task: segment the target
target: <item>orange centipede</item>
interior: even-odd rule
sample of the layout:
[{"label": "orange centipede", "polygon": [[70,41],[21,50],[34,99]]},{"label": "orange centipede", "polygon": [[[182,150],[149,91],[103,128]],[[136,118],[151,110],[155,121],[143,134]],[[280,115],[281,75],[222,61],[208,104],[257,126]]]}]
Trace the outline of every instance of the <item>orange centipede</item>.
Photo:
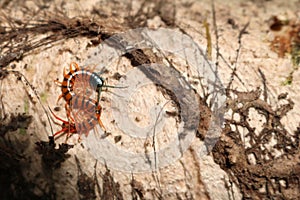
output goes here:
[{"label": "orange centipede", "polygon": [[79,133],[79,140],[81,136],[84,133],[87,137],[89,132],[89,131],[93,129],[98,123],[104,131],[106,130],[100,118],[102,109],[100,105],[95,100],[81,96],[76,95],[71,98],[75,99],[73,100],[72,109],[73,109],[72,116],[69,116],[69,121],[64,120],[54,114],[50,108],[50,110],[53,116],[57,119],[62,122],[62,123],[61,127],[63,128],[52,136],[57,137],[63,133],[67,133],[66,141],[72,134]]},{"label": "orange centipede", "polygon": [[63,80],[64,81],[60,82],[56,80],[55,82],[59,84],[61,87],[62,94],[58,97],[57,103],[61,98],[64,98],[66,102],[65,107],[68,117],[70,116],[70,107],[72,107],[73,96],[78,95],[85,96],[89,97],[93,91],[97,92],[97,102],[99,105],[99,99],[102,86],[103,88],[104,81],[98,74],[84,69],[80,69],[77,63],[73,62],[72,61],[69,68],[69,72],[67,73],[65,67],[64,69],[63,76]]}]

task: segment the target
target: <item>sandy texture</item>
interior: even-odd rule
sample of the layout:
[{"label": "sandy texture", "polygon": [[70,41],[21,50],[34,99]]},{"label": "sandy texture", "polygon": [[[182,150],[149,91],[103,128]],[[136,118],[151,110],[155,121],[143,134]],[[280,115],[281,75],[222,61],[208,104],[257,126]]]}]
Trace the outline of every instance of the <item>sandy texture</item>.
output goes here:
[{"label": "sandy texture", "polygon": [[[16,198],[22,195],[26,199],[42,198],[53,199],[251,199],[299,199],[299,151],[299,116],[300,102],[299,71],[289,52],[280,55],[270,47],[276,35],[284,34],[291,24],[284,24],[281,31],[270,30],[273,15],[283,21],[287,20],[299,26],[300,10],[300,0],[282,1],[278,0],[264,1],[221,1],[217,0],[187,1],[80,1],[22,2],[16,1],[0,3],[3,12],[0,30],[3,37],[1,53],[0,92],[1,110],[0,114],[2,163],[7,162],[0,167],[5,175],[0,178],[9,181],[13,188],[4,198]],[[170,161],[169,165],[159,168],[152,162],[150,171],[137,171],[106,162],[102,157],[115,157],[112,149],[101,149],[97,142],[104,140],[124,152],[149,155],[158,152],[179,136],[177,134],[187,123],[179,113],[183,113],[173,93],[152,83],[140,86],[127,102],[127,107],[118,108],[115,100],[125,101],[121,88],[109,88],[101,93],[101,120],[107,130],[107,134],[98,126],[91,130],[89,138],[81,135],[83,142],[78,142],[78,134],[74,134],[67,143],[75,146],[61,146],[65,141],[64,135],[55,140],[55,150],[47,137],[62,129],[60,120],[54,119],[58,124],[48,120],[47,115],[52,117],[48,107],[60,118],[67,120],[64,100],[56,101],[62,90],[53,80],[63,80],[63,68],[69,70],[70,62],[76,62],[81,66],[96,72],[100,72],[107,85],[122,86],[133,82],[126,81],[129,72],[135,70],[139,64],[152,63],[165,64],[181,74],[194,89],[187,94],[197,102],[198,109],[189,108],[191,115],[196,116],[199,112],[199,127],[195,128],[193,141],[178,159],[166,156]],[[93,54],[106,39],[116,34],[140,27],[153,29],[167,28],[187,35],[203,49],[205,62],[215,67],[218,75],[226,92],[226,108],[219,110],[210,105],[211,98],[205,77],[196,73],[186,60],[173,54],[163,54],[153,48],[134,51],[113,60]],[[28,28],[45,22],[45,26],[40,26],[33,31],[27,30],[10,39],[6,38],[11,27],[20,27],[28,23]],[[119,112],[128,112],[128,118],[137,128],[120,128]],[[210,115],[217,112],[224,114],[226,121],[224,127],[212,127],[212,120],[218,121]],[[138,138],[143,133],[136,131],[146,127],[153,127],[158,132],[153,138],[153,131],[147,136]],[[14,47],[10,53],[10,44],[22,44]],[[291,83],[286,83],[291,73],[293,78]],[[94,90],[92,98],[97,98]],[[87,143],[89,139],[96,143]],[[159,114],[164,121],[159,121]],[[10,168],[17,172],[12,174]],[[167,37],[160,40],[168,41]]]}]

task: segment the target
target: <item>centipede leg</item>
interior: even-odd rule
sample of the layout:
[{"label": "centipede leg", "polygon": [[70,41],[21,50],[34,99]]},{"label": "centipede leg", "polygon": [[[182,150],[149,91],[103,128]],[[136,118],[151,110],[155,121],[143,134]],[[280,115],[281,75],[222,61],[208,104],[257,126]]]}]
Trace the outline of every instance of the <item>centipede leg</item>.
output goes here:
[{"label": "centipede leg", "polygon": [[98,121],[101,127],[104,131],[105,133],[106,131],[106,129],[103,124],[100,118],[99,116]]},{"label": "centipede leg", "polygon": [[69,123],[69,122],[62,119],[53,113],[53,112],[49,107],[49,109],[51,113],[57,120],[61,121],[65,124]]},{"label": "centipede leg", "polygon": [[[67,131],[67,136],[66,141],[68,137],[68,135],[75,133],[76,133],[76,129],[74,125],[71,128],[71,125],[72,121],[71,123],[62,119],[53,113],[53,111],[49,108],[50,111],[53,116],[58,120],[62,122],[63,122],[62,127],[63,127],[62,130],[59,131],[54,134],[53,137],[55,137],[61,134],[62,133],[66,133]],[[64,127],[64,126],[68,126],[69,127]]]},{"label": "centipede leg", "polygon": [[62,97],[63,98],[64,95],[62,93],[58,98],[56,102],[57,105],[59,101]]},{"label": "centipede leg", "polygon": [[54,80],[54,83],[58,85],[59,86],[63,85],[62,84],[62,82],[57,81],[59,80]]},{"label": "centipede leg", "polygon": [[68,103],[66,103],[65,106],[65,108],[68,120],[69,119],[71,119],[71,121],[75,122],[74,118],[71,116],[71,110]]},{"label": "centipede leg", "polygon": [[66,132],[67,130],[68,129],[64,128],[63,129],[57,132],[53,135],[54,139],[57,135],[61,135],[59,134]]},{"label": "centipede leg", "polygon": [[[65,67],[64,66],[63,74],[64,78],[67,74]],[[70,65],[70,67],[71,67],[71,66]]]},{"label": "centipede leg", "polygon": [[[75,62],[71,62],[70,67],[70,72],[73,73],[79,70],[79,67],[77,63]],[[72,69],[72,66],[75,66],[75,70]]]},{"label": "centipede leg", "polygon": [[97,119],[99,124],[104,131],[105,133],[106,131],[106,129],[102,122],[100,118],[101,116],[102,106],[101,108],[100,104],[98,104],[96,112]]},{"label": "centipede leg", "polygon": [[72,133],[71,134],[70,125],[68,128],[68,131],[66,135],[65,143],[67,143],[67,140],[71,137]]}]

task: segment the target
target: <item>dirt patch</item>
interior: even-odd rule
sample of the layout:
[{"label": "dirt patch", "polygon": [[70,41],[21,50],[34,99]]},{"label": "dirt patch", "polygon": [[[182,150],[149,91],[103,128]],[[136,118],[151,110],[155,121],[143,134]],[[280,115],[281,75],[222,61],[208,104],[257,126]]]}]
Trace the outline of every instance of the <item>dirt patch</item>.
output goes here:
[{"label": "dirt patch", "polygon": [[[245,198],[263,199],[268,198],[273,198],[292,199],[299,195],[299,191],[291,192],[291,188],[297,188],[299,177],[299,168],[297,164],[299,157],[299,127],[296,132],[290,133],[285,129],[280,120],[293,108],[293,102],[289,99],[281,106],[274,111],[269,104],[255,97],[258,91],[254,91],[249,93],[237,93],[234,91],[232,92],[238,95],[228,103],[228,108],[232,110],[232,118],[226,120],[226,127],[223,131],[221,139],[216,145],[213,152],[215,161],[228,173],[233,175],[232,180],[237,182]],[[263,121],[261,128],[251,125],[251,120],[258,120],[251,117],[250,110],[253,108],[252,112],[256,112],[262,115]],[[284,165],[279,163],[285,163]]]},{"label": "dirt patch", "polygon": [[[1,194],[3,199],[70,199],[207,199],[296,199],[300,196],[299,191],[299,139],[300,133],[299,120],[298,74],[299,58],[299,23],[296,18],[299,11],[292,10],[294,1],[284,3],[277,1],[232,1],[232,6],[220,1],[127,1],[123,3],[116,1],[88,1],[84,4],[60,1],[42,2],[35,1],[22,3],[18,0],[1,2],[0,25],[0,124]],[[60,117],[67,120],[63,102],[55,103],[62,89],[55,84],[53,80],[61,79],[63,68],[68,66],[71,61],[82,63],[89,58],[88,50],[99,46],[106,39],[116,34],[138,27],[160,28],[171,28],[187,35],[202,47],[206,47],[205,55],[208,62],[214,62],[224,85],[226,98],[225,121],[220,136],[210,135],[210,128],[214,112],[212,98],[200,74],[194,78],[188,64],[178,60],[172,55],[161,54],[150,49],[136,49],[121,55],[119,61],[113,61],[100,72],[110,85],[126,77],[126,72],[144,64],[163,63],[182,75],[193,88],[190,94],[195,95],[199,103],[200,117],[194,142],[178,161],[162,169],[156,168],[148,173],[131,173],[114,170],[92,157],[86,147],[75,138],[65,145],[65,138],[53,139],[52,135],[64,127],[59,123],[55,124],[49,111],[48,106]],[[103,91],[100,103],[103,108],[101,118],[110,131],[104,136],[99,134],[101,139],[107,139],[121,148],[130,149],[142,146],[145,154],[154,151],[158,142],[170,140],[170,135],[147,138],[142,142],[118,132],[116,123],[111,113],[114,108],[111,104],[113,90]],[[184,112],[174,92],[158,84],[154,84],[155,92],[142,94],[144,104],[131,104],[136,113],[135,122],[140,124],[147,123],[142,114],[146,113],[145,107],[151,100],[158,104],[164,101],[170,102],[162,114],[174,124],[164,130],[178,130],[183,120],[180,115]],[[198,157],[200,145],[208,155]],[[283,19],[278,7],[284,8],[287,14]],[[221,172],[226,172],[222,178],[214,179]],[[183,133],[177,137],[186,137]]]}]

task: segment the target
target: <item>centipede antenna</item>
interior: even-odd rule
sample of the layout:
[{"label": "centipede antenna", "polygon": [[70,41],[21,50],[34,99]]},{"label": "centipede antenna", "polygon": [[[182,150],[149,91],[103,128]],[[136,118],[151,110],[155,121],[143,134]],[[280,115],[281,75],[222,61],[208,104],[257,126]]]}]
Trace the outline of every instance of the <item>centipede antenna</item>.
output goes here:
[{"label": "centipede antenna", "polygon": [[[128,86],[117,86],[107,85],[103,84],[102,86],[98,86],[96,90],[97,94],[98,92],[97,97],[97,106],[99,104],[100,100],[100,95],[102,91],[102,89],[103,87],[108,88],[122,88],[120,89],[124,88],[128,88]],[[118,95],[112,92],[110,93],[114,94],[118,96]]]},{"label": "centipede antenna", "polygon": [[[128,86],[117,86],[107,85],[103,84],[102,87],[109,88],[119,88],[120,89],[124,88],[128,88]],[[115,94],[114,92],[113,94]]]},{"label": "centipede antenna", "polygon": [[104,85],[101,87],[112,88],[122,88],[120,89],[124,88],[128,88],[128,86],[114,86],[108,85]]},{"label": "centipede antenna", "polygon": [[123,98],[125,97],[117,94],[117,93],[110,91],[105,91],[107,92],[117,96],[118,97]]},{"label": "centipede antenna", "polygon": [[43,105],[37,92],[35,89],[23,74],[18,71],[12,70],[8,70],[6,71],[14,73],[16,76],[20,76],[23,77],[26,83],[27,84],[28,84],[31,89],[34,93],[43,109],[46,114],[48,121],[49,122],[52,135],[53,137],[53,130],[50,120],[50,118],[47,111]]},{"label": "centipede antenna", "polygon": [[[98,93],[97,98],[98,102],[97,100],[97,105],[100,101],[100,94],[102,91],[102,87],[111,88],[128,88],[128,86],[123,86],[125,87],[119,86],[115,86],[107,85],[103,85],[98,87],[97,88],[96,92]],[[119,97],[123,97],[121,96],[116,94],[116,93],[110,91],[106,91],[109,92]]]},{"label": "centipede antenna", "polygon": [[100,87],[113,88],[128,88],[128,86],[117,86],[107,85],[106,86],[105,81],[103,78],[103,85]]}]

